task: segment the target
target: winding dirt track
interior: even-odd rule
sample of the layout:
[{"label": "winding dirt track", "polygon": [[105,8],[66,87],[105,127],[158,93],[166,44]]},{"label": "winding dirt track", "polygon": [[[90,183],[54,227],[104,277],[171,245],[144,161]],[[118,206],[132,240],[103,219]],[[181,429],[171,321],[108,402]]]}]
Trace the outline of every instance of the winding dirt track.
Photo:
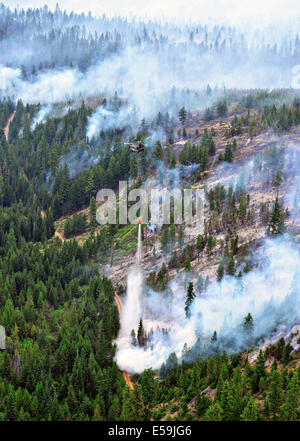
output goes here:
[{"label": "winding dirt track", "polygon": [[119,314],[120,317],[122,313],[122,302],[118,294],[115,291],[114,296],[114,298]]},{"label": "winding dirt track", "polygon": [[130,379],[130,377],[127,371],[122,371],[123,376],[126,383],[132,391],[134,388],[134,386]]},{"label": "winding dirt track", "polygon": [[[58,237],[63,243],[65,240],[65,239],[63,235],[64,234],[62,234],[56,230],[54,234],[55,237]],[[46,213],[42,208],[40,212],[43,219],[44,218],[46,217]]]},{"label": "winding dirt track", "polygon": [[[122,313],[122,301],[116,291],[114,294],[115,305],[116,304],[119,314],[120,317]],[[125,381],[129,388],[132,390],[134,389],[134,386],[127,371],[122,371],[122,374]]]},{"label": "winding dirt track", "polygon": [[10,125],[12,121],[14,118],[16,112],[13,112],[10,116],[5,126],[4,130],[4,134],[7,142],[8,142],[9,135],[9,131]]},{"label": "winding dirt track", "polygon": [[56,230],[54,235],[56,236],[54,237],[58,237],[63,243],[65,240],[62,234]]}]

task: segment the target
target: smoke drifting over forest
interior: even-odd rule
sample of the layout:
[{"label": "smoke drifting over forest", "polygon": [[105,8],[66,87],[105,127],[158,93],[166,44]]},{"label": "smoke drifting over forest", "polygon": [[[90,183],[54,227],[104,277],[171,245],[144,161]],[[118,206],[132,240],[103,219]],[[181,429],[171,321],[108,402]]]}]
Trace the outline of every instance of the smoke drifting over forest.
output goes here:
[{"label": "smoke drifting over forest", "polygon": [[[215,282],[210,284],[204,296],[197,297],[194,303],[190,320],[185,319],[184,309],[185,290],[181,283],[174,281],[170,282],[169,289],[164,293],[150,293],[150,297],[146,297],[142,303],[146,311],[150,304],[151,316],[156,318],[144,321],[148,331],[155,329],[159,326],[171,327],[170,337],[167,346],[159,334],[155,334],[152,350],[148,349],[128,347],[122,350],[116,355],[120,368],[133,372],[141,372],[148,367],[159,368],[171,352],[175,352],[179,358],[186,342],[191,349],[199,336],[202,345],[208,344],[215,330],[221,336],[225,349],[233,352],[245,349],[246,345],[246,340],[242,325],[244,317],[251,311],[255,324],[253,338],[262,338],[269,335],[277,328],[283,325],[287,329],[295,323],[299,317],[298,313],[300,304],[299,285],[300,281],[299,276],[300,255],[293,245],[284,238],[276,241],[267,241],[260,256],[261,265],[255,270],[244,276],[242,280],[227,275],[221,283]],[[168,311],[168,321],[165,312]]]},{"label": "smoke drifting over forest", "polygon": [[[160,111],[176,112],[180,104],[190,108],[195,104],[203,106],[210,104],[209,97],[201,95],[194,91],[204,90],[209,83],[212,88],[263,88],[290,87],[293,80],[292,68],[296,64],[300,50],[300,41],[294,32],[283,27],[278,31],[272,30],[266,35],[261,31],[239,30],[229,27],[201,25],[183,25],[179,27],[169,23],[146,22],[116,18],[109,19],[105,17],[95,19],[90,16],[67,14],[58,9],[53,13],[46,9],[27,12],[13,12],[1,5],[0,27],[2,34],[11,23],[0,42],[1,57],[0,74],[0,90],[3,97],[9,96],[16,100],[21,99],[26,103],[40,103],[45,105],[95,95],[112,96],[117,92],[122,101],[124,108],[116,115],[113,110],[97,109],[91,120],[86,134],[90,137],[98,134],[104,127],[135,124],[143,118],[152,118]],[[179,92],[188,89],[188,94]]]}]

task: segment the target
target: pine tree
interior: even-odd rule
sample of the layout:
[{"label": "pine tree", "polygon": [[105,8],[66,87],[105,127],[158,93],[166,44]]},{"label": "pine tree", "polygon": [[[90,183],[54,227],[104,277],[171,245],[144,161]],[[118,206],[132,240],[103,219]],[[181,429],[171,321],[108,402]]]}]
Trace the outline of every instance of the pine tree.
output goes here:
[{"label": "pine tree", "polygon": [[206,143],[206,144],[208,148],[208,152],[209,156],[214,156],[216,152],[216,146],[214,140],[213,141],[212,135],[209,135],[208,139]]},{"label": "pine tree", "polygon": [[191,386],[193,390],[197,390],[199,388],[200,382],[200,369],[199,362],[196,360],[193,364],[191,376]]},{"label": "pine tree", "polygon": [[233,163],[233,156],[232,145],[231,143],[227,143],[225,150],[224,156],[224,160],[231,163],[232,161]]},{"label": "pine tree", "polygon": [[284,230],[284,215],[282,211],[277,197],[271,214],[269,223],[267,229],[268,233],[273,235],[282,234]]},{"label": "pine tree", "polygon": [[247,203],[245,197],[245,195],[243,194],[240,199],[239,212],[239,213],[242,223],[246,222],[245,221],[246,216],[247,212]]},{"label": "pine tree", "polygon": [[283,407],[282,418],[287,421],[293,420],[296,421],[299,414],[300,394],[300,384],[299,379],[297,373],[293,373],[292,377],[290,379],[288,384],[286,397],[286,401]]},{"label": "pine tree", "polygon": [[122,397],[121,419],[123,421],[135,421],[136,417],[135,400],[132,392],[127,385],[123,388]]},{"label": "pine tree", "polygon": [[108,413],[108,419],[112,421],[116,421],[118,419],[120,412],[120,403],[119,399],[117,395],[114,395],[114,397],[110,406]]},{"label": "pine tree", "polygon": [[197,236],[196,247],[199,252],[203,250],[205,247],[205,240],[203,236],[201,235],[199,235]]},{"label": "pine tree", "polygon": [[190,257],[188,253],[186,253],[185,261],[184,265],[185,263],[185,271],[188,272],[191,270],[191,266]]},{"label": "pine tree", "polygon": [[218,267],[217,272],[217,281],[220,282],[221,282],[224,276],[224,266],[223,262],[221,262]]},{"label": "pine tree", "polygon": [[152,158],[163,161],[164,159],[164,151],[162,146],[159,140],[155,144],[155,145],[152,156],[154,157]]},{"label": "pine tree", "polygon": [[56,148],[55,147],[51,150],[50,157],[50,167],[52,176],[55,177],[56,175],[57,168],[59,163],[59,158],[58,153]]},{"label": "pine tree", "polygon": [[90,201],[90,205],[89,220],[89,224],[92,230],[93,232],[97,226],[96,212],[97,212],[96,200],[93,196]]},{"label": "pine tree", "polygon": [[282,181],[282,174],[281,170],[276,170],[276,172],[275,172],[273,180],[272,185],[278,188],[280,185]]},{"label": "pine tree", "polygon": [[233,380],[232,385],[232,391],[234,399],[234,405],[233,414],[234,420],[238,420],[243,406],[243,401],[242,399],[244,391],[244,380],[241,374],[241,370],[240,365],[238,365],[234,372]]},{"label": "pine tree", "polygon": [[279,371],[276,368],[271,374],[269,388],[269,394],[268,398],[269,398],[270,409],[273,415],[273,418],[276,419],[278,415],[283,401],[283,397],[282,378]]},{"label": "pine tree", "polygon": [[4,402],[5,406],[5,410],[6,418],[8,421],[16,421],[17,417],[17,413],[15,399],[15,395],[13,391],[10,391],[5,397]]},{"label": "pine tree", "polygon": [[135,383],[133,391],[131,391],[133,398],[133,402],[135,410],[135,421],[143,421],[145,420],[147,415],[145,406],[144,399],[142,392],[142,387],[139,383]]},{"label": "pine tree", "polygon": [[131,334],[131,344],[134,346],[138,345],[137,344],[136,334],[134,329],[132,329],[130,336]]},{"label": "pine tree", "polygon": [[219,101],[217,104],[217,114],[219,117],[226,116],[227,114],[227,104],[225,100],[223,101]]},{"label": "pine tree", "polygon": [[215,330],[212,336],[211,341],[213,343],[217,341],[217,333]]},{"label": "pine tree", "polygon": [[164,379],[166,375],[167,371],[166,373],[166,367],[165,363],[163,363],[160,369],[160,379]]},{"label": "pine tree", "polygon": [[204,416],[204,421],[222,421],[223,419],[223,411],[221,406],[218,402],[216,403],[215,403],[209,407]]},{"label": "pine tree", "polygon": [[212,90],[209,84],[207,86],[206,92],[207,96],[210,96],[212,92]]},{"label": "pine tree", "polygon": [[[258,382],[261,378],[265,378],[266,376],[265,362],[265,358],[262,351],[260,350],[256,363],[255,367],[255,371],[258,379]],[[249,327],[253,329],[253,325],[250,324],[254,322],[249,318],[247,319],[248,316],[247,316],[244,323],[245,323],[246,329],[247,331],[247,327],[249,331]]]},{"label": "pine tree", "polygon": [[140,319],[137,335],[137,340],[140,347],[145,347],[146,343],[146,337],[144,328],[142,319]]},{"label": "pine tree", "polygon": [[232,255],[229,259],[226,269],[226,274],[233,276],[235,274],[236,270],[234,257]]},{"label": "pine tree", "polygon": [[182,125],[184,125],[186,120],[187,115],[187,111],[186,111],[185,107],[182,107],[179,112],[179,119]]},{"label": "pine tree", "polygon": [[209,254],[215,246],[216,244],[216,239],[213,235],[209,235],[207,242],[207,247]]},{"label": "pine tree", "polygon": [[224,380],[222,376],[223,375],[220,375],[217,384],[216,391],[214,400],[215,404],[216,402],[220,402],[221,400],[224,384]]},{"label": "pine tree", "polygon": [[201,148],[200,162],[201,166],[201,171],[205,171],[207,168],[209,164],[209,161],[208,150],[206,146],[205,146]]},{"label": "pine tree", "polygon": [[89,172],[86,187],[85,189],[87,196],[91,196],[95,189],[95,180],[94,171],[92,167]]},{"label": "pine tree", "polygon": [[244,421],[258,421],[259,416],[258,409],[256,405],[252,396],[250,396],[248,400],[247,404],[241,416],[241,420]]},{"label": "pine tree", "polygon": [[234,400],[231,389],[230,384],[228,380],[227,379],[224,383],[220,401],[221,407],[223,411],[223,419],[226,421],[230,421],[233,419],[234,405]]},{"label": "pine tree", "polygon": [[193,284],[193,282],[189,282],[188,289],[187,288],[187,293],[185,305],[185,309],[186,317],[189,318],[190,316],[190,307],[195,297],[194,289]]},{"label": "pine tree", "polygon": [[209,107],[205,109],[204,116],[205,121],[209,121],[213,119],[213,113],[212,109],[210,109]]},{"label": "pine tree", "polygon": [[144,370],[144,371],[140,376],[138,381],[141,386],[141,391],[146,403],[152,404],[154,400],[155,396],[155,390],[156,386],[154,378],[152,368]]},{"label": "pine tree", "polygon": [[282,361],[285,365],[287,365],[290,359],[290,355],[293,349],[293,348],[290,344],[289,342],[288,344],[286,344],[283,352]]},{"label": "pine tree", "polygon": [[170,169],[174,169],[176,166],[176,158],[175,154],[172,154],[170,161],[169,166]]},{"label": "pine tree", "polygon": [[247,348],[251,343],[252,341],[252,337],[254,328],[254,324],[253,319],[251,313],[247,313],[249,314],[245,317],[243,324],[243,331],[245,336],[245,340],[247,344]]},{"label": "pine tree", "polygon": [[70,384],[68,388],[67,402],[68,406],[69,409],[72,415],[77,412],[78,404],[74,391],[74,390],[71,384]]}]

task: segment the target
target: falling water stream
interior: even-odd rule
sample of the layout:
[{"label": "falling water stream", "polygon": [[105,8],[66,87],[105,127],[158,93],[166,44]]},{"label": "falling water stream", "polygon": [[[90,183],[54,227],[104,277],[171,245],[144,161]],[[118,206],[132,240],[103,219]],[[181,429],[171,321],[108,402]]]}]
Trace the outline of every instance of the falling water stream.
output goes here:
[{"label": "falling water stream", "polygon": [[143,273],[140,265],[141,261],[141,249],[142,245],[141,236],[141,226],[139,223],[138,228],[137,248],[135,264],[127,276],[127,291],[121,319],[121,327],[117,343],[119,350],[130,347],[130,334],[132,329],[136,330],[142,313],[141,302],[141,296],[143,281]]}]

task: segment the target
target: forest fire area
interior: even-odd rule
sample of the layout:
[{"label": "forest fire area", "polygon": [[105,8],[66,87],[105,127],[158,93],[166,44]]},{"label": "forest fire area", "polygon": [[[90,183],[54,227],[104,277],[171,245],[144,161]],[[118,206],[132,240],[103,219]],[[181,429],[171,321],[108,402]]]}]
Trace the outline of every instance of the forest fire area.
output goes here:
[{"label": "forest fire area", "polygon": [[[285,134],[280,136],[274,132],[266,131],[254,136],[250,139],[247,135],[236,136],[237,147],[234,153],[235,158],[234,164],[224,171],[221,164],[215,163],[209,171],[208,177],[193,184],[193,188],[199,185],[207,191],[211,190],[219,185],[227,186],[238,181],[241,173],[248,173],[247,178],[250,182],[246,181],[246,187],[249,198],[248,207],[252,214],[252,222],[238,222],[234,229],[239,238],[239,246],[250,244],[266,235],[266,226],[261,222],[260,213],[262,206],[266,203],[270,208],[276,199],[278,191],[272,184],[255,179],[255,175],[250,171],[255,156],[262,154],[269,148],[280,142],[288,147],[294,144],[300,135],[300,129],[296,128]],[[218,243],[212,253],[200,253],[190,260],[193,271],[201,271],[204,277],[211,277],[215,273],[218,262],[215,258],[225,242],[227,232],[221,226],[212,229]],[[153,259],[153,249],[161,249],[160,238],[160,230],[148,236],[148,227],[144,226],[146,232],[144,242],[143,268],[147,271],[158,271],[163,263],[167,264],[171,256],[170,254]],[[129,268],[124,262],[134,262],[134,252],[123,258],[118,256],[110,272],[110,277],[117,283],[124,283]],[[217,152],[222,152],[225,144],[233,140],[224,138],[225,129],[220,133],[221,147],[216,140]],[[185,234],[184,245],[194,245],[196,240],[193,234]],[[205,205],[204,217],[207,224],[209,223],[210,213],[209,201]],[[279,198],[283,200],[289,184],[287,183],[279,191]],[[152,176],[147,187],[148,192],[155,184],[155,180]],[[176,274],[175,270],[169,269],[170,279]],[[193,232],[193,228],[183,226],[184,230]],[[180,247],[175,247],[175,252],[180,252]],[[203,129],[213,126],[204,124]],[[192,137],[189,141],[192,143],[196,140]],[[178,157],[183,147],[183,144],[178,152]],[[202,121],[198,121],[198,126],[204,123]],[[288,217],[287,224],[292,222]]]}]

